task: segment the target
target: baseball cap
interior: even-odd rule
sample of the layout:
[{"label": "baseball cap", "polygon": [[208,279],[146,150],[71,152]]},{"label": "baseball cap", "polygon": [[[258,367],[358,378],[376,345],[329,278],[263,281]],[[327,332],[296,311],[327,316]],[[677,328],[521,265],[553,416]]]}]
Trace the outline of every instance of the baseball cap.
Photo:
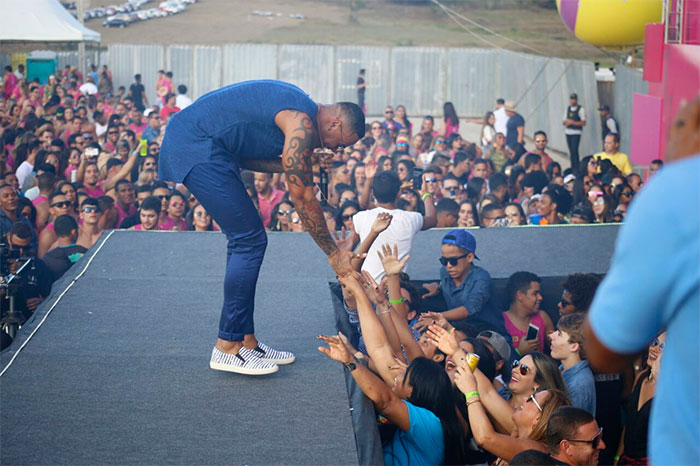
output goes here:
[{"label": "baseball cap", "polygon": [[476,259],[479,260],[478,256],[476,256],[476,240],[472,234],[466,230],[462,229],[454,229],[444,236],[441,243],[454,245],[466,250],[474,254]]},{"label": "baseball cap", "polygon": [[509,361],[511,352],[510,350],[510,346],[504,337],[500,334],[494,331],[486,330],[481,332],[477,335],[477,339],[483,338],[495,349],[498,354],[504,361]]},{"label": "baseball cap", "polygon": [[576,93],[571,93],[570,95],[570,99],[578,99],[578,97]]},{"label": "baseball cap", "polygon": [[565,185],[569,183],[574,181],[576,177],[572,174],[567,174],[563,181]]},{"label": "baseball cap", "polygon": [[598,109],[598,111],[610,111],[610,107],[606,104],[607,105],[601,105]]}]

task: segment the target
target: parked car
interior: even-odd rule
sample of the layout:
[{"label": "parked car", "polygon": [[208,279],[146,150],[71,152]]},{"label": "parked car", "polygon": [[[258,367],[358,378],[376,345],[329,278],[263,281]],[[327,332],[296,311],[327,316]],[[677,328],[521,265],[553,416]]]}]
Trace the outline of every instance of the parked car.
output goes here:
[{"label": "parked car", "polygon": [[122,14],[118,15],[110,16],[103,23],[103,27],[116,27],[123,28],[128,26],[130,22],[129,16]]}]

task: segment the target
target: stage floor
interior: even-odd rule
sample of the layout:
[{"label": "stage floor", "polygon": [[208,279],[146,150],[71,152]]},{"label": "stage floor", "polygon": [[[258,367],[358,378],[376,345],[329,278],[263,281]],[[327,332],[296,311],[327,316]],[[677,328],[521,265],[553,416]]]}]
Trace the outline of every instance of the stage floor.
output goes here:
[{"label": "stage floor", "polygon": [[306,234],[271,240],[258,284],[255,319],[257,336],[273,347],[293,351],[298,360],[273,375],[259,378],[212,371],[207,365],[218,327],[225,254],[225,237],[216,233],[158,233],[119,231],[111,235],[97,253],[95,248],[55,285],[50,299],[42,305],[12,346],[0,356],[1,372],[59,295],[95,255],[87,270],[64,295],[0,379],[1,464],[357,464],[357,455],[342,366],[317,352],[317,333],[334,333],[335,324],[328,284],[330,271],[317,247],[300,258],[295,243],[309,241]]}]

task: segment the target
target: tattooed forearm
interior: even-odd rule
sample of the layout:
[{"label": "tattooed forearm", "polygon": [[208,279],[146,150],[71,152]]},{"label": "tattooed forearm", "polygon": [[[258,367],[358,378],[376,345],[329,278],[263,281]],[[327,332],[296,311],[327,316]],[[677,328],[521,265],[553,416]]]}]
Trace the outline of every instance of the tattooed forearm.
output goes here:
[{"label": "tattooed forearm", "polygon": [[284,150],[282,156],[282,164],[292,199],[305,229],[312,237],[321,249],[328,255],[337,250],[337,246],[328,231],[326,221],[313,189],[312,156],[316,141],[315,129],[311,120],[308,116],[301,114],[298,119],[299,124],[296,128],[286,135]]},{"label": "tattooed forearm", "polygon": [[242,168],[250,170],[259,172],[274,173],[281,173],[284,171],[282,165],[282,160],[278,158],[279,159],[242,159],[240,163]]}]

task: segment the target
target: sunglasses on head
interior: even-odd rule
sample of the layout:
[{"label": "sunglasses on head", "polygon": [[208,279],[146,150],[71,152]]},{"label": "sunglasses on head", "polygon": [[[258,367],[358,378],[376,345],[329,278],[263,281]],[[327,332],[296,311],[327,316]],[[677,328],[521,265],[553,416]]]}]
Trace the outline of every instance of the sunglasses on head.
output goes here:
[{"label": "sunglasses on head", "polygon": [[660,349],[664,349],[665,345],[664,343],[660,343],[659,339],[658,338],[654,338],[651,343],[651,346],[656,347],[657,347]]},{"label": "sunglasses on head", "polygon": [[527,402],[528,402],[532,401],[541,413],[543,410],[541,406],[537,400],[534,393],[530,395],[526,401]]},{"label": "sunglasses on head", "polygon": [[470,254],[468,253],[465,254],[460,256],[454,257],[446,257],[442,256],[439,258],[439,262],[444,266],[450,265],[451,266],[457,266],[460,259],[467,257]]},{"label": "sunglasses on head", "polygon": [[50,205],[52,207],[65,208],[70,206],[72,204],[68,201],[60,201],[62,202],[57,202]]},{"label": "sunglasses on head", "polygon": [[515,360],[512,364],[512,369],[515,369],[519,367],[519,370],[520,374],[524,376],[528,374],[531,370],[531,368],[525,364],[520,362],[519,360]]},{"label": "sunglasses on head", "polygon": [[600,445],[602,438],[603,429],[602,426],[599,430],[598,434],[592,439],[588,440],[582,439],[566,439],[567,441],[571,442],[590,443],[593,449],[597,449]]}]

